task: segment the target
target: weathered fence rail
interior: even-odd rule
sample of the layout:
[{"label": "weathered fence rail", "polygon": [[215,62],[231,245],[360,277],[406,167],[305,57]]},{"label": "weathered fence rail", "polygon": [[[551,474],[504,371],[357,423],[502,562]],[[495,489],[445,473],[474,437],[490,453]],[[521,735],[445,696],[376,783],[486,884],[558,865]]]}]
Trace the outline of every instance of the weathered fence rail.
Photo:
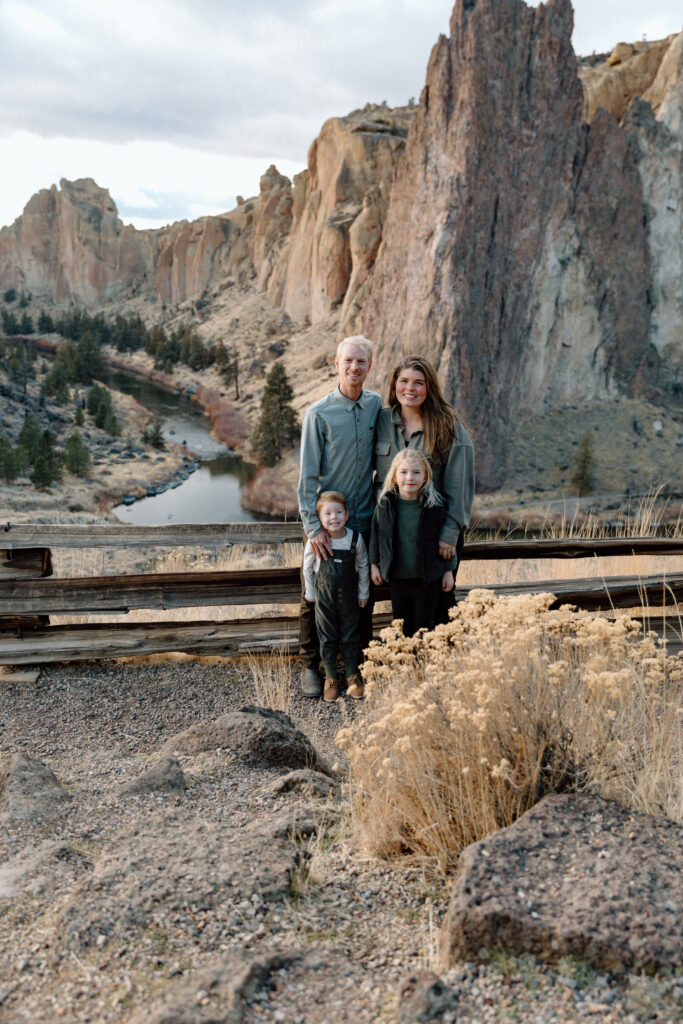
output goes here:
[{"label": "weathered fence rail", "polygon": [[[295,649],[298,639],[298,619],[292,615],[215,621],[193,620],[183,621],[50,624],[48,615],[107,615],[143,609],[165,610],[196,607],[298,604],[300,591],[298,568],[200,572],[136,574],[62,579],[52,579],[51,548],[144,547],[206,546],[215,548],[237,544],[301,544],[302,530],[299,523],[250,523],[246,524],[153,527],[45,525],[0,527],[0,664],[23,664],[180,651],[207,654],[240,655],[251,652]],[[483,586],[499,595],[550,592],[556,594],[555,606],[568,603],[587,610],[676,606],[683,601],[683,572],[659,575],[557,580]],[[638,554],[683,555],[683,538],[602,538],[598,539],[478,541],[466,545],[464,557],[469,560],[550,558],[556,559]],[[649,625],[666,634],[673,650],[680,647],[680,623],[657,616]],[[375,615],[375,626],[380,629],[391,617],[386,614]],[[463,599],[473,587],[457,587],[456,596]],[[388,597],[387,587],[377,589],[378,601]]]}]

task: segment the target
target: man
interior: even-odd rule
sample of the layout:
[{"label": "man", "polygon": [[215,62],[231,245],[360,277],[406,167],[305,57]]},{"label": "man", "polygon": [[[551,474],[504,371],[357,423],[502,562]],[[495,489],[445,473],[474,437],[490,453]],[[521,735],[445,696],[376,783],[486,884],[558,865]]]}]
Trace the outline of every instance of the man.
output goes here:
[{"label": "man", "polygon": [[[371,368],[372,343],[361,334],[344,339],[338,346],[335,363],[339,376],[338,388],[308,408],[304,417],[302,429],[300,472],[298,492],[300,513],[305,532],[316,555],[325,560],[333,553],[329,534],[322,527],[315,508],[318,494],[322,491],[335,490],[345,495],[349,512],[348,527],[363,533],[367,545],[374,506],[372,481],[375,423],[382,405],[380,395],[363,389],[363,384]],[[305,696],[319,697],[321,692],[319,644],[315,626],[314,603],[306,600],[302,590],[300,610],[300,654],[303,665],[301,690]],[[367,647],[372,635],[372,595],[360,615],[360,634],[361,648]]]}]

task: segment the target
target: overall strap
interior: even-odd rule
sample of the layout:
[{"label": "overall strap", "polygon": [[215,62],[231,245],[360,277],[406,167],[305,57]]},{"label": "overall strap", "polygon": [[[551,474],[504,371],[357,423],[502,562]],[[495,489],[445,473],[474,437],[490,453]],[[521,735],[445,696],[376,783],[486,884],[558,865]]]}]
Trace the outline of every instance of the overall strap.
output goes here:
[{"label": "overall strap", "polygon": [[349,550],[352,555],[355,556],[359,534],[355,529],[353,532],[351,545]]}]

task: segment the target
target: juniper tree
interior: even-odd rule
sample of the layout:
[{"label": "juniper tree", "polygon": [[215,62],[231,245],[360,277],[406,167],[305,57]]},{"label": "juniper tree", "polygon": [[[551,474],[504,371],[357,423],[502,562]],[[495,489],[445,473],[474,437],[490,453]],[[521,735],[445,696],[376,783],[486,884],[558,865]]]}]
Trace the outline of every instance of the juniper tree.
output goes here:
[{"label": "juniper tree", "polygon": [[65,464],[68,471],[73,474],[80,477],[86,476],[90,466],[90,458],[88,450],[79,432],[75,431],[68,440],[66,447]]},{"label": "juniper tree", "polygon": [[260,407],[260,417],[252,438],[251,453],[259,464],[272,467],[281,457],[283,448],[295,442],[300,435],[300,425],[295,411],[291,404],[293,392],[283,365],[279,362],[275,362],[268,373]]},{"label": "juniper tree", "polygon": [[570,481],[575,488],[578,496],[588,493],[593,489],[594,481],[595,460],[593,439],[590,433],[586,432],[581,439],[575,457]]}]

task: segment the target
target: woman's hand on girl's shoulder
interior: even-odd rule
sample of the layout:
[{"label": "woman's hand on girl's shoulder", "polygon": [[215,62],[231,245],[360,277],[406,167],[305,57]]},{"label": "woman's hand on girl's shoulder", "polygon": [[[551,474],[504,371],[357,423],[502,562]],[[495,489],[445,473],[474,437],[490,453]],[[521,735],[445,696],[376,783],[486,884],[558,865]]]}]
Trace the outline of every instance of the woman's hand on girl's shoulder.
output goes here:
[{"label": "woman's hand on girl's shoulder", "polygon": [[376,565],[371,565],[370,569],[371,577],[372,581],[375,586],[379,586],[383,584],[383,579],[379,567]]},{"label": "woman's hand on girl's shoulder", "polygon": [[454,578],[452,570],[448,570],[443,573],[442,579],[442,590],[447,592],[453,589],[454,585]]}]

